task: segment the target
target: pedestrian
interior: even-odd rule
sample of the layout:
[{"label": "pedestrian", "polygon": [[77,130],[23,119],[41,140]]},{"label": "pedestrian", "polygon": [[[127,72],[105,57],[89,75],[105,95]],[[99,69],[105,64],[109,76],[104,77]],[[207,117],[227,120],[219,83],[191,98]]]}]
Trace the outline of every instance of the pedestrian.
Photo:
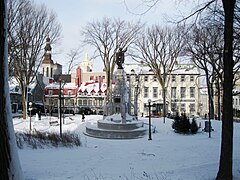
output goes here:
[{"label": "pedestrian", "polygon": [[86,121],[85,120],[85,116],[83,111],[82,116],[82,122]]},{"label": "pedestrian", "polygon": [[38,119],[41,120],[41,109],[39,109],[38,114]]}]

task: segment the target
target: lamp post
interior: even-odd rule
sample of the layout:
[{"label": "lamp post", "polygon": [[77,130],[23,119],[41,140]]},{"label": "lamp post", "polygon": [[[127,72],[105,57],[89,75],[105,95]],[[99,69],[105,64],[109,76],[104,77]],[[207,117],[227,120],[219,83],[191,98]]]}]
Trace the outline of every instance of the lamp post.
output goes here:
[{"label": "lamp post", "polygon": [[62,117],[61,111],[62,107],[61,106],[62,102],[61,93],[61,79],[59,82],[59,111],[60,125],[60,136],[62,139],[62,118],[61,115]]},{"label": "lamp post", "polygon": [[30,134],[31,132],[31,128],[32,130],[31,125],[31,116],[32,106],[32,102],[29,102],[29,106],[30,120],[30,128],[29,126],[30,130]]},{"label": "lamp post", "polygon": [[149,115],[149,136],[148,140],[152,140],[151,135],[151,99],[148,99]]}]

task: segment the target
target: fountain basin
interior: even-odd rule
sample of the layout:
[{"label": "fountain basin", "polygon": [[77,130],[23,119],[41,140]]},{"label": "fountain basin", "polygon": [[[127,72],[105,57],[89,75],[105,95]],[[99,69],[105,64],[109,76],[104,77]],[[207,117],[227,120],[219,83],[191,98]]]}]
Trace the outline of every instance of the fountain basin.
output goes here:
[{"label": "fountain basin", "polygon": [[86,132],[85,130],[84,134],[92,137],[107,139],[133,139],[145,137],[143,136],[146,135],[147,129],[144,125],[142,121],[134,121],[123,123],[119,123],[111,121],[104,120],[100,120],[95,123],[87,123],[86,126]]}]

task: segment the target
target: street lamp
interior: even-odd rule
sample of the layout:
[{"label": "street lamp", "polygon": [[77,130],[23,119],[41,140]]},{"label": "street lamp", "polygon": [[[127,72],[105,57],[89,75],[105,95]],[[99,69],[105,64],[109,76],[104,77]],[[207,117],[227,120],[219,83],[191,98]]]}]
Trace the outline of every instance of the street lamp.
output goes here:
[{"label": "street lamp", "polygon": [[32,106],[32,102],[29,102],[29,106],[30,120],[30,134],[31,132],[31,128],[32,130],[31,125],[31,116]]},{"label": "street lamp", "polygon": [[60,116],[62,116],[61,112],[62,108],[62,104],[61,91],[62,90],[61,87],[61,79],[59,82],[59,111],[60,125],[60,136],[62,139],[62,117]]},{"label": "street lamp", "polygon": [[151,135],[151,99],[148,99],[149,115],[149,139],[147,140],[152,140]]}]

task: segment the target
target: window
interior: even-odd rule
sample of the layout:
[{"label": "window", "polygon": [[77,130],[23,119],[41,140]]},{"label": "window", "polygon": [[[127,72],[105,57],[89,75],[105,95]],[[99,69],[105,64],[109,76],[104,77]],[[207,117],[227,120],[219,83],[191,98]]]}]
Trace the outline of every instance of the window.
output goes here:
[{"label": "window", "polygon": [[190,87],[190,98],[195,98],[195,87]]},{"label": "window", "polygon": [[158,87],[153,87],[153,98],[158,98]]},{"label": "window", "polygon": [[176,75],[172,75],[172,82],[175,82],[176,80]]},{"label": "window", "polygon": [[82,100],[78,100],[78,105],[81,106],[82,106]]},{"label": "window", "polygon": [[130,75],[127,75],[127,81],[130,81]]},{"label": "window", "polygon": [[92,106],[92,100],[89,100],[88,102],[89,104],[87,105]]},{"label": "window", "polygon": [[147,82],[148,80],[148,75],[145,75],[144,77],[144,81]]},{"label": "window", "polygon": [[181,75],[181,82],[184,82],[185,80],[185,75]]},{"label": "window", "polygon": [[186,96],[186,87],[181,87],[180,92],[180,96],[181,98],[185,98]]},{"label": "window", "polygon": [[144,111],[148,111],[148,103],[144,103]]},{"label": "window", "polygon": [[148,87],[144,87],[144,98],[147,98],[148,96]]},{"label": "window", "polygon": [[103,100],[101,98],[99,101],[99,106],[101,107],[103,104]]},{"label": "window", "polygon": [[83,100],[83,106],[87,106],[87,100]]},{"label": "window", "polygon": [[185,106],[185,104],[181,104],[181,109],[180,110],[181,112],[185,112],[186,111]]},{"label": "window", "polygon": [[153,77],[153,81],[155,81],[156,83],[157,79],[155,74]]},{"label": "window", "polygon": [[72,95],[72,91],[70,90],[68,90],[68,96]]},{"label": "window", "polygon": [[176,112],[177,111],[177,107],[176,103],[171,103],[171,110],[172,112]]},{"label": "window", "polygon": [[49,68],[47,66],[47,69],[46,76],[49,77]]},{"label": "window", "polygon": [[190,75],[190,81],[193,82],[194,80],[194,75]]},{"label": "window", "polygon": [[176,87],[171,87],[171,98],[176,98]]},{"label": "window", "polygon": [[135,81],[139,81],[139,78],[137,74],[135,77]]},{"label": "window", "polygon": [[93,105],[96,106],[97,105],[97,101],[95,100],[93,100]]},{"label": "window", "polygon": [[192,112],[195,112],[195,104],[193,103],[189,105],[190,110],[190,114]]},{"label": "window", "polygon": [[74,100],[72,99],[70,99],[70,105],[73,106],[74,106]]},{"label": "window", "polygon": [[134,96],[138,96],[137,95],[139,92],[139,87],[134,87]]}]

